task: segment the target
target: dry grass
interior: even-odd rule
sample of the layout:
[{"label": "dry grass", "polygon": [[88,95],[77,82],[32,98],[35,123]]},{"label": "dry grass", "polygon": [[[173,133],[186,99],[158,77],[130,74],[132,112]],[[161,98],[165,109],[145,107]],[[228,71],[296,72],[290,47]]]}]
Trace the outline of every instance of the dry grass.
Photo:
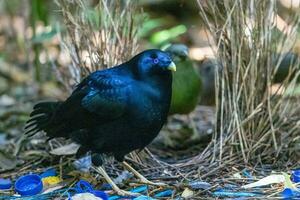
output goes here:
[{"label": "dry grass", "polygon": [[65,86],[71,91],[73,86],[89,73],[100,69],[104,69],[121,63],[129,59],[132,55],[136,54],[138,47],[137,37],[138,31],[142,21],[141,12],[136,8],[136,4],[132,1],[118,1],[100,0],[97,5],[92,5],[92,1],[72,0],[56,0],[57,3],[63,16],[66,27],[66,32],[62,36],[62,47],[71,58],[71,65],[58,69],[58,77]]},{"label": "dry grass", "polygon": [[[299,105],[293,96],[286,92],[279,95],[279,91],[274,94],[270,92],[273,78],[281,60],[281,55],[275,66],[272,62],[272,55],[276,52],[287,52],[291,50],[297,38],[297,30],[299,26],[299,16],[294,16],[288,30],[279,36],[276,24],[276,1],[262,1],[256,0],[244,1],[240,0],[224,1],[214,0],[208,1],[198,0],[201,17],[214,39],[212,43],[218,46],[216,54],[224,67],[220,74],[217,69],[216,90],[218,95],[216,102],[218,108],[216,129],[212,143],[208,150],[212,151],[211,162],[223,162],[228,158],[240,156],[245,163],[252,161],[258,162],[262,161],[275,162],[279,156],[288,160],[290,153],[294,154],[292,146],[294,138],[299,137],[300,129]],[[296,71],[296,75],[290,82],[291,76],[287,78],[280,87],[291,91],[295,89],[296,80],[300,72],[298,62],[295,66],[291,67],[290,74]]]}]

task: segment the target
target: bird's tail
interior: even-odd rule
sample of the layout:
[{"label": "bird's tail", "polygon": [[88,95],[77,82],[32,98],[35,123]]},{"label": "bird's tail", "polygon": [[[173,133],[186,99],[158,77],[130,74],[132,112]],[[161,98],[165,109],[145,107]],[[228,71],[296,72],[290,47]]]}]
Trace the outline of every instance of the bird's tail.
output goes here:
[{"label": "bird's tail", "polygon": [[49,137],[53,137],[51,134],[51,128],[53,125],[53,117],[58,107],[62,102],[43,102],[36,104],[33,108],[33,110],[30,115],[30,119],[26,122],[25,131],[25,135],[29,137],[30,137],[34,135],[38,132],[42,130],[46,132]]}]

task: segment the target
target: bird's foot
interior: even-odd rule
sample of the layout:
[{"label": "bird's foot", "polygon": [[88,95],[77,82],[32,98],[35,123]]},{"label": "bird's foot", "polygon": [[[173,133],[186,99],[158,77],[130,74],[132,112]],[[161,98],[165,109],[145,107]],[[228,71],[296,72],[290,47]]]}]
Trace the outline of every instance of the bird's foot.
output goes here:
[{"label": "bird's foot", "polygon": [[168,185],[164,183],[158,182],[157,183],[155,182],[150,181],[144,177],[138,177],[140,178],[140,182],[147,185],[150,185],[162,187],[168,186]]},{"label": "bird's foot", "polygon": [[114,191],[118,194],[117,195],[125,197],[132,196],[137,197],[135,196],[140,196],[140,194],[122,190],[116,185],[108,175],[105,170],[105,169],[100,166],[95,168],[92,168],[96,171],[101,174],[104,178],[111,186],[113,190]]},{"label": "bird's foot", "polygon": [[140,193],[136,193],[123,190],[119,189],[120,188],[116,189],[118,188],[113,188],[113,189],[117,194],[118,195],[124,197],[137,197],[141,195]]},{"label": "bird's foot", "polygon": [[123,163],[124,167],[130,171],[139,179],[140,179],[140,182],[147,185],[160,186],[160,187],[163,186],[167,186],[167,184],[163,183],[157,183],[150,181],[142,175],[127,163],[128,162],[123,161]]}]

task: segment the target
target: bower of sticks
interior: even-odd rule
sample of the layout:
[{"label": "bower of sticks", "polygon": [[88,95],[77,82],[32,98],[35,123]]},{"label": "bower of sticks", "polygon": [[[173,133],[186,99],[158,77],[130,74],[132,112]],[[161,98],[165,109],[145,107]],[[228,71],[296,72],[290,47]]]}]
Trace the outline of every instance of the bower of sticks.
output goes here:
[{"label": "bower of sticks", "polygon": [[[105,179],[93,169],[89,154],[80,166],[75,154],[79,147],[72,139],[57,138],[49,139],[42,130],[32,137],[26,137],[23,130],[34,105],[38,102],[46,100],[65,100],[72,92],[78,83],[95,70],[102,70],[125,62],[144,49],[166,49],[172,44],[185,44],[189,49],[188,57],[202,82],[197,103],[190,112],[170,114],[158,136],[145,149],[127,154],[124,160],[150,181],[166,183],[164,186],[147,185],[147,190],[143,191],[143,195],[156,199],[181,199],[272,198],[283,198],[285,188],[292,188],[298,191],[296,182],[293,178],[293,172],[300,167],[300,58],[300,1],[294,0],[248,0],[233,0],[149,1],[70,0],[42,1],[15,0],[0,2],[0,179],[10,179],[14,183],[20,176],[32,173],[41,174],[49,169],[55,169],[59,182],[47,185],[47,191],[36,196],[20,197],[12,187],[6,190],[0,190],[0,199],[68,199],[69,189],[74,187],[79,180],[84,180],[90,183],[93,187],[105,192],[113,199],[118,199],[111,188],[105,186]],[[124,190],[129,191],[144,185],[114,159],[108,159],[103,166],[117,185]],[[271,180],[256,188],[249,185],[267,177]],[[182,107],[188,107],[192,102],[185,102]],[[281,182],[274,177],[283,177]],[[176,63],[177,69],[182,66]],[[159,191],[161,196],[155,196]]]}]

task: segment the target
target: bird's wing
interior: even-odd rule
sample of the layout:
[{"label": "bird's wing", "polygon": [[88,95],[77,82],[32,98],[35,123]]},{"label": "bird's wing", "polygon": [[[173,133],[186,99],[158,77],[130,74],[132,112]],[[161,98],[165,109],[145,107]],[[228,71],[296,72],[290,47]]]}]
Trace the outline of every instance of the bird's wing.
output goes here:
[{"label": "bird's wing", "polygon": [[81,106],[89,112],[97,115],[102,118],[107,120],[117,118],[121,116],[124,112],[127,106],[128,98],[130,92],[131,84],[130,80],[122,76],[102,73],[101,72],[91,74],[90,76],[86,78],[83,82],[78,85],[77,89],[73,92],[72,96],[76,96],[78,92],[78,94],[84,93],[80,102]]},{"label": "bird's wing", "polygon": [[[29,135],[33,135],[40,130],[44,130],[49,137],[68,137],[69,133],[76,134],[76,138],[79,139],[85,138],[85,129],[100,123],[104,123],[122,116],[128,104],[128,97],[130,94],[131,80],[123,76],[110,74],[106,70],[93,73],[81,82],[66,101],[62,102],[42,102],[35,105],[29,121],[25,129],[27,129],[26,134]],[[78,137],[79,133],[84,135],[84,137]]]}]

